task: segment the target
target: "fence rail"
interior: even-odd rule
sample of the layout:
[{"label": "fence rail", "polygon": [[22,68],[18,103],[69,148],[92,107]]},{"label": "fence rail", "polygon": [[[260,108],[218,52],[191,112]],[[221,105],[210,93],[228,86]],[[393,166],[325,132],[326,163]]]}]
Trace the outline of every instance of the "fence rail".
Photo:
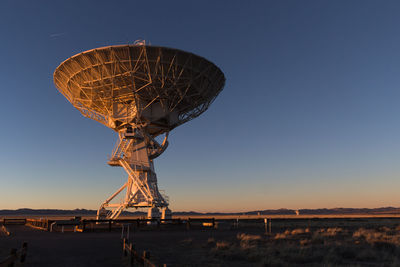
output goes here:
[{"label": "fence rail", "polygon": [[142,255],[136,250],[135,249],[133,244],[132,243],[128,243],[127,239],[123,238],[123,255],[126,260],[127,257],[128,263],[127,261],[127,266],[136,266],[153,267],[157,267],[154,263],[150,261],[150,253],[147,251],[143,251]]},{"label": "fence rail", "polygon": [[24,218],[4,218],[3,221],[3,225],[25,225],[26,223],[26,219]]},{"label": "fence rail", "polygon": [[55,220],[41,219],[26,219],[26,224],[24,225],[30,226],[30,227],[48,231],[50,230],[50,226],[54,221]]},{"label": "fence rail", "polygon": [[21,265],[25,262],[27,253],[27,244],[25,241],[22,245],[22,247],[20,250],[14,249],[16,248],[11,249],[10,255],[6,258],[2,260],[0,260],[0,267],[11,267],[15,266],[16,263],[19,263]]},{"label": "fence rail", "polygon": [[58,231],[62,232],[66,231],[81,232],[108,231],[110,232],[114,229],[121,229],[125,225],[130,225],[130,229],[168,229],[172,230],[182,227],[188,230],[205,229],[237,229],[245,227],[250,227],[265,228],[266,231],[271,232],[271,219],[262,218],[254,219],[241,218],[217,219],[212,217],[196,218],[187,218],[183,219],[179,218],[173,219],[123,219],[109,220],[105,219],[101,220],[89,219],[82,219],[78,216],[73,219],[67,220],[31,219],[13,219],[11,218],[2,220],[4,225],[17,224],[24,224],[31,227],[47,231]]}]

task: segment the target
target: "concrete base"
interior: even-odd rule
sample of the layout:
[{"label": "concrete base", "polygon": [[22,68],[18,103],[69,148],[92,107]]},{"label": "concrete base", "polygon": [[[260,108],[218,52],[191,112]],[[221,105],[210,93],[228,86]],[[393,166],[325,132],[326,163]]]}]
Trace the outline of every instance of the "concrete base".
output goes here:
[{"label": "concrete base", "polygon": [[99,220],[103,220],[107,219],[107,210],[103,208],[100,208],[97,213],[96,219]]},{"label": "concrete base", "polygon": [[160,219],[160,213],[158,208],[157,207],[153,207],[148,209],[148,213],[147,218],[150,219]]},{"label": "concrete base", "polygon": [[172,211],[167,207],[163,208],[162,209],[161,219],[172,219]]}]

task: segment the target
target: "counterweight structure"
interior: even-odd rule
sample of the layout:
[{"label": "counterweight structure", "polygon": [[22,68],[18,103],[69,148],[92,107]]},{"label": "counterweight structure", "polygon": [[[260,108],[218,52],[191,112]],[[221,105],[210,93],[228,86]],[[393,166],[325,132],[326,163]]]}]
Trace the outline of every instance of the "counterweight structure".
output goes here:
[{"label": "counterweight structure", "polygon": [[[122,166],[128,175],[127,182],[99,207],[98,218],[116,219],[126,208],[149,208],[149,217],[159,217],[159,208],[165,217],[169,215],[168,198],[160,193],[157,184],[157,178],[154,168],[153,160],[164,152],[168,145],[168,133],[176,127],[198,116],[205,111],[223,88],[225,81],[224,75],[220,69],[208,60],[194,54],[175,49],[140,44],[111,46],[85,51],[66,60],[55,70],[54,81],[57,88],[84,116],[100,122],[118,133],[119,139],[108,162],[112,166]],[[112,200],[125,190],[125,195],[122,202],[112,204]],[[161,143],[155,139],[159,136],[165,136]]]}]

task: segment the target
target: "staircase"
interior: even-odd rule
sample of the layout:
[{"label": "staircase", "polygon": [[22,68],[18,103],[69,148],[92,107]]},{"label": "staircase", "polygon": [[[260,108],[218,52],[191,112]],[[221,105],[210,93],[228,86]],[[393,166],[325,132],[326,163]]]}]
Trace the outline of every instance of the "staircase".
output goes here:
[{"label": "staircase", "polygon": [[121,166],[120,161],[120,159],[122,159],[124,155],[124,153],[129,146],[133,140],[131,139],[120,138],[113,150],[111,158],[109,159],[108,164],[111,166]]}]

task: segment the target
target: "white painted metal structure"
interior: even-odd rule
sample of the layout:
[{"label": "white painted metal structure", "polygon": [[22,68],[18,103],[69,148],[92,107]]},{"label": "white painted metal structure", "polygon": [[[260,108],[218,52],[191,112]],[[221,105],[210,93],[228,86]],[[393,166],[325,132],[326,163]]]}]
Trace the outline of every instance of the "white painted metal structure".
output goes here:
[{"label": "white painted metal structure", "polygon": [[[128,175],[127,182],[100,206],[97,218],[116,219],[126,208],[149,208],[148,217],[153,218],[160,218],[159,209],[160,207],[164,218],[172,214],[168,208],[168,198],[160,193],[157,184],[157,178],[154,168],[153,160],[164,152],[168,145],[168,133],[177,126],[198,116],[205,111],[222,89],[225,83],[225,77],[219,68],[207,60],[194,54],[175,49],[146,45],[142,42],[134,45],[110,46],[86,51],[67,59],[55,70],[54,81],[57,88],[84,116],[95,120],[116,131],[120,137],[107,164],[114,166],[122,166]],[[121,203],[112,203],[113,199],[124,190],[126,195]],[[164,134],[164,141],[160,144],[155,138]]]}]

